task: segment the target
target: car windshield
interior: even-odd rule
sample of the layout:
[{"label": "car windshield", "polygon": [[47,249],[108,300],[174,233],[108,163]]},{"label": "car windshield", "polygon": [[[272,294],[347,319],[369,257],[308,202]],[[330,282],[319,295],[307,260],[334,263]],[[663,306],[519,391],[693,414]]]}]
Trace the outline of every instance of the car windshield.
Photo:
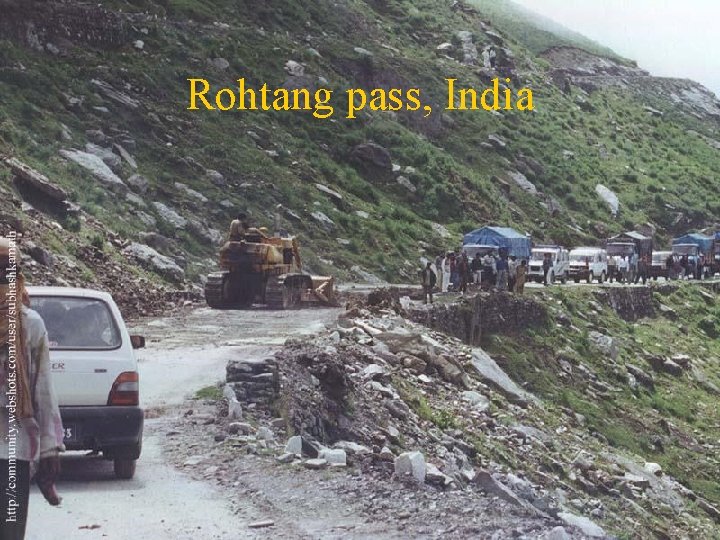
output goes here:
[{"label": "car windshield", "polygon": [[550,259],[554,259],[556,255],[556,252],[550,251],[540,251],[532,250],[531,258],[534,260],[543,260],[546,254],[550,255]]},{"label": "car windshield", "polygon": [[573,262],[590,262],[593,260],[594,256],[591,254],[570,254],[570,261]]},{"label": "car windshield", "polygon": [[71,297],[40,296],[31,298],[31,308],[38,312],[42,318],[48,331],[48,337],[51,349],[114,349],[120,347],[121,343],[120,332],[107,304],[98,299]]}]

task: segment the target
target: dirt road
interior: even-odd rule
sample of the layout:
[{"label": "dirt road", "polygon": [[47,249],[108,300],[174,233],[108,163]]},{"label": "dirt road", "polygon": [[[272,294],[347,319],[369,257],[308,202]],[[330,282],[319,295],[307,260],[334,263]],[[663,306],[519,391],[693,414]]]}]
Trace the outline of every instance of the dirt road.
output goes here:
[{"label": "dirt road", "polygon": [[283,312],[273,312],[262,310],[227,312],[200,309],[170,318],[151,319],[132,325],[131,332],[146,335],[148,347],[139,353],[142,405],[157,417],[146,420],[142,455],[134,479],[129,481],[115,480],[111,462],[75,452],[62,456],[63,473],[57,487],[64,500],[60,507],[49,507],[36,489],[31,495],[27,538],[40,540],[62,538],[108,538],[114,540],[207,538],[225,540],[257,537],[246,525],[263,514],[250,500],[230,502],[228,497],[208,484],[193,480],[168,464],[161,450],[168,413],[199,389],[224,379],[225,364],[233,357],[261,357],[270,353],[289,337],[314,333],[336,318],[338,309],[314,309]]}]

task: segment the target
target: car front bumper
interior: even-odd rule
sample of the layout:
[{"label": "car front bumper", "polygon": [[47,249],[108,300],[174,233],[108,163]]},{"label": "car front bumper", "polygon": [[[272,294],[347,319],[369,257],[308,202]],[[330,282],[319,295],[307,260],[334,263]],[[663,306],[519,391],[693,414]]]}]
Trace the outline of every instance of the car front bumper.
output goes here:
[{"label": "car front bumper", "polygon": [[122,448],[134,453],[131,449],[137,448],[137,455],[140,451],[144,421],[144,411],[138,406],[72,406],[70,407],[60,407],[60,411],[65,434],[64,444],[67,450],[107,450],[117,448]]}]

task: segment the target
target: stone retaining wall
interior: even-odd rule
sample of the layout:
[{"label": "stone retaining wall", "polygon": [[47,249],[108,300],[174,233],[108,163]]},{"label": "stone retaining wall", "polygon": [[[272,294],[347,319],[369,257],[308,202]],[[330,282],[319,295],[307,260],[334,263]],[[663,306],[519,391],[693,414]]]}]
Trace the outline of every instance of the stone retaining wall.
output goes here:
[{"label": "stone retaining wall", "polygon": [[502,293],[481,293],[475,296],[465,298],[461,301],[451,304],[437,304],[415,308],[410,311],[409,318],[413,321],[458,338],[471,345],[479,345],[484,334],[500,334],[511,335],[532,326],[542,326],[548,322],[548,313],[545,306],[529,297],[523,297]]}]

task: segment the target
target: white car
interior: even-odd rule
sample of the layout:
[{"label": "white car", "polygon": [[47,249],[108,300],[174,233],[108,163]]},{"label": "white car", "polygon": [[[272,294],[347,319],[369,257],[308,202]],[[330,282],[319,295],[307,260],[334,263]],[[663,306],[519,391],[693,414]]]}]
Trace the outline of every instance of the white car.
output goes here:
[{"label": "white car", "polygon": [[113,460],[115,476],[125,479],[132,478],[141,452],[144,414],[139,404],[139,382],[137,361],[133,349],[144,346],[144,337],[129,335],[119,310],[110,294],[93,290],[58,287],[28,287],[32,309],[40,313],[48,332],[52,378],[58,398],[64,430],[64,442],[67,450],[91,450],[102,453],[105,459]]},{"label": "white car", "polygon": [[590,247],[579,247],[570,251],[569,256],[569,276],[577,283],[582,279],[586,279],[588,283],[592,283],[596,278],[601,285],[606,279],[608,270],[607,263],[607,253],[605,249]]},{"label": "white car", "polygon": [[567,250],[560,246],[537,246],[531,249],[531,258],[529,262],[528,277],[528,281],[534,281],[538,283],[543,283],[545,278],[544,275],[543,264],[546,254],[551,258],[551,265],[547,275],[547,283],[552,285],[557,279],[565,283],[569,276],[569,255]]}]

